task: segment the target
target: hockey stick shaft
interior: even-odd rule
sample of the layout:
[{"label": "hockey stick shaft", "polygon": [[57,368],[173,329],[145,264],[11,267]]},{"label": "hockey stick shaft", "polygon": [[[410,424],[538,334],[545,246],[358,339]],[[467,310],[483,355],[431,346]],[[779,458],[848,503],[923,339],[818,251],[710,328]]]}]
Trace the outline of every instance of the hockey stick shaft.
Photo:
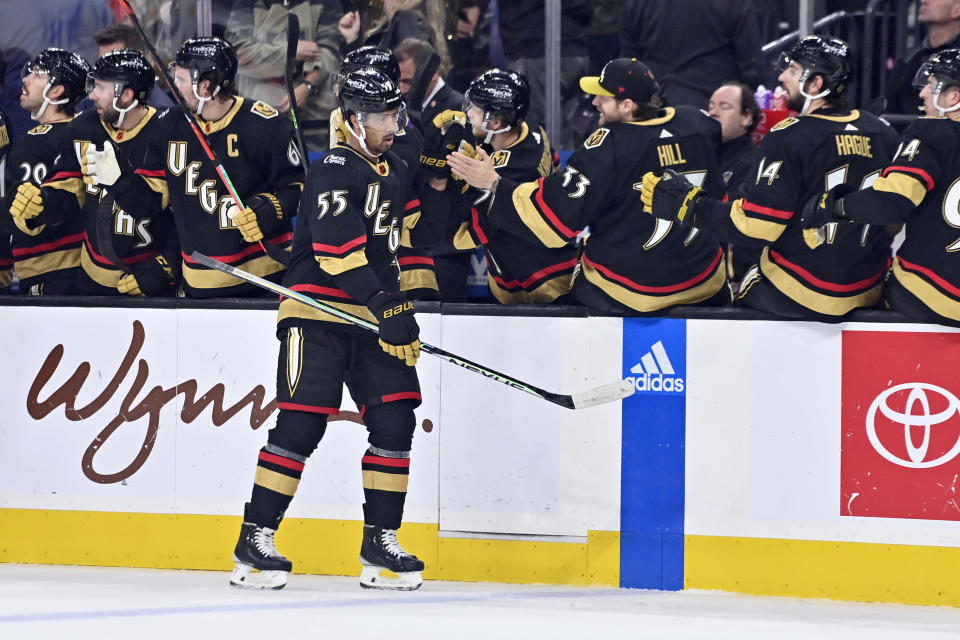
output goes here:
[{"label": "hockey stick shaft", "polygon": [[288,43],[285,73],[285,81],[290,109],[290,114],[294,129],[296,139],[302,159],[302,165],[305,179],[307,175],[307,151],[305,142],[298,122],[296,98],[293,83],[293,69],[296,63],[296,55],[300,32],[300,25],[298,15],[291,9],[288,15]]},{"label": "hockey stick shaft", "polygon": [[[633,393],[632,385],[620,381],[573,396],[554,393],[539,388],[428,343],[421,341],[421,350],[451,363],[518,390],[570,409],[581,408],[621,399]],[[377,324],[354,315],[305,295],[216,260],[197,252],[192,252],[192,260],[211,268],[221,271],[284,297],[294,300],[314,309],[322,311],[374,333],[380,334]]]},{"label": "hockey stick shaft", "polygon": [[[217,173],[236,206],[241,210],[246,208],[229,176],[206,137],[193,116],[192,111],[170,76],[158,53],[148,37],[136,13],[127,0],[118,0],[119,5],[130,19],[142,40],[155,67],[160,71],[160,75],[174,99],[208,159],[214,166]],[[257,244],[273,259],[284,264],[288,264],[289,258],[285,251],[279,248],[275,248],[269,242],[262,240]],[[305,158],[300,160],[305,163]]]}]

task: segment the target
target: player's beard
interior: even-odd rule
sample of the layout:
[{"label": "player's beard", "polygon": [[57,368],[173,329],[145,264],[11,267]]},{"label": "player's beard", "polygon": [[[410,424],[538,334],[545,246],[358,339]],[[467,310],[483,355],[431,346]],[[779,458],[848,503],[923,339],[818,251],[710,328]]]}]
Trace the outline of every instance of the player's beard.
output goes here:
[{"label": "player's beard", "polygon": [[118,119],[119,115],[118,111],[111,106],[102,107],[103,110],[99,117],[100,117],[101,121],[110,125],[113,126],[115,125]]},{"label": "player's beard", "polygon": [[805,103],[805,98],[800,94],[798,89],[796,94],[787,93],[785,101],[785,106],[792,111],[801,111]]}]

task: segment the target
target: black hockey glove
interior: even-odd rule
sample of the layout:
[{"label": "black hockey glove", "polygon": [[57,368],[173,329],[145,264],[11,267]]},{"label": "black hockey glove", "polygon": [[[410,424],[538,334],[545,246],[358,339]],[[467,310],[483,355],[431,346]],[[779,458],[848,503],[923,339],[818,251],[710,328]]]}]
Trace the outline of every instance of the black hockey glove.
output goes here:
[{"label": "black hockey glove", "polygon": [[842,182],[828,191],[814,196],[807,201],[801,213],[800,219],[805,243],[813,250],[825,242],[826,236],[824,226],[830,223],[850,220],[845,216],[842,204],[842,198],[857,189]]},{"label": "black hockey glove", "polygon": [[651,172],[645,174],[642,181],[641,198],[644,212],[651,213],[655,217],[691,226],[695,225],[696,206],[703,196],[702,189],[693,185],[684,175],[668,169],[664,172],[663,176],[658,177]]},{"label": "black hockey glove", "polygon": [[828,191],[814,196],[804,206],[800,219],[803,229],[818,228],[832,222],[847,221],[842,204],[842,198],[857,189],[842,182]]},{"label": "black hockey glove", "polygon": [[450,177],[450,171],[445,157],[456,150],[474,156],[475,139],[472,130],[465,113],[453,110],[445,110],[431,120],[424,123],[423,130],[423,147],[420,159],[420,165],[434,177],[445,178]]},{"label": "black hockey glove", "polygon": [[117,284],[117,288],[120,293],[135,296],[148,296],[157,297],[174,295],[177,279],[173,269],[163,256],[157,256],[153,258],[133,265],[133,274],[124,275]]},{"label": "black hockey glove", "polygon": [[402,360],[409,366],[415,366],[420,353],[419,328],[414,316],[413,303],[407,300],[405,293],[389,293],[379,292],[370,299],[366,305],[377,319],[380,334],[379,343],[381,347],[385,352]]}]

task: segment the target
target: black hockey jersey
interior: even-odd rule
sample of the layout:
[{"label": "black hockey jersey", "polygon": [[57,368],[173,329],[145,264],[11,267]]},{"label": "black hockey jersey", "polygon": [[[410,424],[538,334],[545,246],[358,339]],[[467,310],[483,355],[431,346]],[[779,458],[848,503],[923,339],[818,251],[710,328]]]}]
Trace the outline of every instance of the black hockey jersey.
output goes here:
[{"label": "black hockey jersey", "polygon": [[[447,212],[446,193],[423,188],[424,207],[412,187],[414,176],[405,163],[391,150],[375,161],[341,143],[311,165],[293,243],[291,261],[284,277],[284,286],[370,321],[376,321],[364,304],[377,291],[398,291],[400,283],[396,255],[400,246],[422,246],[441,237]],[[337,323],[343,329],[344,321],[291,300],[283,300],[280,305],[278,320],[280,328],[312,322]],[[422,209],[431,211],[421,223]]]},{"label": "black hockey jersey", "polygon": [[680,304],[694,303],[709,299],[721,291],[726,283],[723,252],[715,239],[699,231],[656,219],[643,212],[640,191],[643,175],[651,170],[659,174],[668,168],[676,170],[718,197],[724,193],[716,155],[720,145],[720,125],[697,109],[682,106],[663,110],[657,117],[645,121],[612,123],[597,129],[571,157],[565,170],[532,182],[521,183],[501,178],[488,214],[489,224],[549,247],[560,248],[573,243],[587,226],[591,229],[580,258],[581,277],[606,296],[635,311],[650,312]]},{"label": "black hockey jersey", "polygon": [[932,310],[942,316],[960,321],[960,200],[960,157],[956,154],[960,145],[960,122],[945,118],[920,117],[905,130],[892,160],[870,189],[846,196],[843,200],[844,213],[857,222],[880,225],[906,221],[905,239],[895,255],[892,271],[898,281]]},{"label": "black hockey jersey", "polygon": [[[107,211],[98,213],[107,191],[98,186],[82,183],[81,162],[91,144],[101,151],[108,139],[114,145],[120,166],[144,167],[148,153],[148,146],[156,137],[159,115],[154,107],[149,107],[142,120],[131,130],[116,129],[110,124],[103,122],[95,109],[87,110],[72,121],[52,173],[43,184],[44,207],[52,207],[65,216],[81,216],[83,223],[83,243],[79,261],[86,277],[82,291],[100,295],[119,295],[115,287],[125,271],[113,261],[118,260],[130,267],[161,254],[171,266],[179,263],[179,249],[174,222],[166,202],[160,194],[154,195],[159,205],[121,208],[109,197]],[[159,177],[143,176],[152,181],[160,181]],[[121,188],[123,183],[119,181],[115,188]]]},{"label": "black hockey jersey", "polygon": [[[277,218],[263,229],[263,243],[246,243],[228,214],[233,199],[181,113],[173,107],[160,116],[159,138],[152,146],[151,158],[140,172],[149,182],[150,189],[166,189],[180,239],[183,261],[183,277],[188,295],[195,297],[231,296],[241,295],[260,290],[231,276],[195,263],[189,258],[194,250],[258,276],[279,279],[285,265],[269,256],[261,245],[267,243],[282,249],[287,248],[292,238],[292,219],[296,214],[303,185],[302,163],[294,138],[292,122],[269,105],[237,96],[229,111],[217,122],[194,117],[206,136],[244,204],[255,197],[270,202]],[[117,193],[117,202],[124,209],[144,197],[131,188],[126,194]],[[157,177],[166,179],[162,187],[152,180]]]},{"label": "black hockey jersey", "polygon": [[82,237],[82,220],[77,216],[71,216],[61,219],[55,210],[45,211],[41,216],[51,216],[59,221],[44,225],[40,234],[31,236],[17,229],[10,218],[9,208],[20,184],[28,181],[39,187],[48,176],[64,143],[69,140],[69,127],[72,117],[40,125],[28,131],[27,135],[14,145],[8,157],[4,180],[6,195],[4,214],[6,224],[12,232],[11,246],[16,274],[19,279],[21,292],[38,292],[35,287],[46,275],[79,268]]},{"label": "black hockey jersey", "polygon": [[697,208],[696,224],[719,239],[737,246],[765,246],[760,261],[760,272],[779,291],[802,306],[822,315],[839,317],[856,308],[872,306],[880,300],[882,279],[889,263],[890,239],[884,227],[830,224],[826,229],[826,241],[814,250],[804,240],[799,215],[809,199],[843,182],[861,189],[872,185],[891,156],[896,144],[896,134],[890,126],[872,114],[838,109],[825,109],[809,115],[782,120],[764,138],[759,148],[752,181],[743,186],[743,197],[728,203],[710,203]]},{"label": "black hockey jersey", "polygon": [[[569,244],[553,248],[545,246],[540,242],[535,243],[488,223],[487,217],[479,213],[490,193],[484,190],[471,189],[466,220],[461,223],[454,238],[454,246],[458,249],[470,249],[484,244],[488,271],[488,286],[495,299],[504,304],[547,304],[570,291],[572,276],[578,260],[576,247]],[[517,182],[536,180],[555,172],[559,159],[552,149],[545,131],[539,125],[532,130],[528,122],[522,122],[518,139],[509,146],[491,153],[491,159],[501,177]]]},{"label": "black hockey jersey", "polygon": [[[13,272],[13,260],[10,243],[11,237],[6,224],[0,224],[0,293],[8,292],[12,282]],[[9,119],[4,111],[0,108],[0,203],[6,202],[6,183],[4,178],[6,171],[7,158],[11,145],[11,135]]]}]

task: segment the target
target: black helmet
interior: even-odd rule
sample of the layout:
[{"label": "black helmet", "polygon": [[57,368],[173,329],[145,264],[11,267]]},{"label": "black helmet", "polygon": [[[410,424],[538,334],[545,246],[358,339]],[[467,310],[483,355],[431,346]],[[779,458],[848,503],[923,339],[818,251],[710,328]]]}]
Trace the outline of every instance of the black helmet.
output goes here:
[{"label": "black helmet", "polygon": [[400,108],[404,106],[403,98],[397,86],[383,71],[370,67],[365,67],[346,73],[341,84],[338,99],[344,118],[348,123],[350,114],[371,113],[378,113]]},{"label": "black helmet", "polygon": [[22,68],[21,77],[25,77],[33,72],[48,74],[48,86],[63,85],[65,92],[64,97],[69,105],[76,105],[86,94],[86,81],[91,69],[88,63],[76,53],[57,48],[47,48],[42,51]]},{"label": "black helmet", "polygon": [[800,81],[801,88],[810,77],[819,74],[823,79],[823,89],[838,97],[844,93],[852,75],[851,55],[847,43],[839,38],[812,35],[802,39],[788,52],[783,52],[774,68],[781,73],[794,61],[805,69]]},{"label": "black helmet", "polygon": [[[129,88],[133,90],[136,100],[143,104],[147,103],[155,83],[156,77],[153,70],[142,53],[134,49],[124,49],[107,52],[96,61],[89,79],[114,82],[115,97],[119,97],[124,89]],[[93,87],[88,86],[88,92]]]},{"label": "black helmet", "polygon": [[524,76],[517,72],[494,68],[483,73],[471,82],[465,94],[465,111],[471,103],[485,112],[484,121],[501,115],[511,127],[517,126],[525,117],[530,105],[530,87]]},{"label": "black helmet", "polygon": [[351,71],[366,67],[372,67],[381,71],[396,84],[400,81],[400,71],[396,57],[387,49],[374,46],[364,46],[347,54],[344,58],[339,71],[339,80]]},{"label": "black helmet", "polygon": [[177,53],[175,62],[177,66],[190,70],[193,84],[197,84],[200,80],[210,80],[212,84],[212,92],[215,96],[221,89],[229,89],[233,87],[238,65],[237,57],[231,45],[222,39],[215,37],[199,37],[186,40],[181,46]]},{"label": "black helmet", "polygon": [[938,85],[936,92],[951,86],[960,86],[960,49],[946,49],[932,54],[921,66],[913,79],[913,86],[918,89],[924,88],[931,76],[936,78]]}]

